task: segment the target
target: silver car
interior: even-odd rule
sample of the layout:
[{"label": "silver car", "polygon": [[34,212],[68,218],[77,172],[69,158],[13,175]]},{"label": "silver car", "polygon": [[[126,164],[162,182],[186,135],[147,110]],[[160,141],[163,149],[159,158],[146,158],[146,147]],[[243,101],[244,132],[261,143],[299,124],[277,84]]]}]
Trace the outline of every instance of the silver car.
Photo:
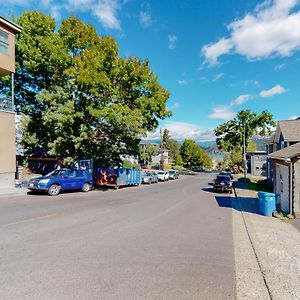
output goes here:
[{"label": "silver car", "polygon": [[153,183],[157,183],[158,181],[158,177],[156,173],[154,172],[146,172],[142,174],[142,183],[149,184]]}]

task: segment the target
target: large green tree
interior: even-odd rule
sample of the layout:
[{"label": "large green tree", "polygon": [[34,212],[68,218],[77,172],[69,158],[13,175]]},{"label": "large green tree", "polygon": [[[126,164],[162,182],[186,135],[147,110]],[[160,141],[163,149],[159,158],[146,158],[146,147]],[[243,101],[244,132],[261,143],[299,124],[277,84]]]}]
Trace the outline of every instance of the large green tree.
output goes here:
[{"label": "large green tree", "polygon": [[170,133],[168,129],[164,129],[162,139],[162,143],[163,147],[169,151],[169,156],[170,160],[174,162],[174,159],[177,163],[181,161],[180,152],[180,145],[178,141],[174,139],[171,138]]},{"label": "large green tree", "polygon": [[186,139],[181,146],[180,151],[183,162],[185,167],[193,169],[195,169],[198,167],[202,167],[211,168],[212,166],[212,160],[209,156],[206,151],[201,148],[195,141],[188,139]]},{"label": "large green tree", "polygon": [[245,138],[245,143],[247,148],[251,138],[256,134],[261,135],[265,135],[270,132],[275,123],[273,120],[273,116],[267,111],[263,111],[262,113],[258,114],[249,110],[243,110],[238,113],[234,119],[224,123],[218,126],[215,130],[215,134],[217,137],[217,144],[219,148],[226,151],[230,151],[236,147],[243,147],[243,135]]},{"label": "large green tree", "polygon": [[147,60],[143,61],[135,57],[120,57],[118,46],[113,38],[99,36],[91,25],[87,25],[74,16],[63,20],[57,32],[54,18],[39,12],[31,11],[23,14],[18,20],[23,29],[16,42],[17,63],[16,86],[16,102],[18,109],[24,113],[24,127],[25,131],[23,142],[29,153],[41,148],[50,155],[61,155],[67,157],[70,161],[79,157],[93,157],[97,163],[108,165],[121,164],[120,155],[125,154],[139,155],[139,140],[149,131],[155,130],[160,119],[170,116],[170,112],[166,109],[166,102],[169,97],[169,92],[158,83],[158,78],[152,71]]}]

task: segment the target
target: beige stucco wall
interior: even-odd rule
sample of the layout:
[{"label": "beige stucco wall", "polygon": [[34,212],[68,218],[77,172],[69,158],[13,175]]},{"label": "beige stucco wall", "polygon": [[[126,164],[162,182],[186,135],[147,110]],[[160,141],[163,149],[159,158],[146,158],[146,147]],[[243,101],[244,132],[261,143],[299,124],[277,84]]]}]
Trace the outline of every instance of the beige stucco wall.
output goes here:
[{"label": "beige stucco wall", "polygon": [[16,168],[16,163],[15,128],[15,114],[13,113],[0,111],[0,174],[7,173],[14,173]]},{"label": "beige stucco wall", "polygon": [[15,70],[15,35],[11,32],[9,31],[7,27],[5,27],[0,21],[0,30],[1,30],[9,34],[9,53],[8,55],[0,53],[0,76],[7,75],[11,73],[12,71],[14,74]]},{"label": "beige stucco wall", "polygon": [[294,191],[293,195],[294,197],[293,210],[294,214],[298,217],[300,217],[300,160],[299,160],[294,163],[294,178],[293,187]]}]

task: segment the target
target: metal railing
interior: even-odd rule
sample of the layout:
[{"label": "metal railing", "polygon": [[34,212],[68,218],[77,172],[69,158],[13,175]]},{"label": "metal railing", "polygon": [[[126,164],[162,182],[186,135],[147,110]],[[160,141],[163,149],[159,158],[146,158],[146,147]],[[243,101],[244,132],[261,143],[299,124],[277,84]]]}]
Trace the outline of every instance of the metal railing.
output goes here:
[{"label": "metal railing", "polygon": [[3,96],[0,95],[0,111],[6,111],[13,112],[14,110],[14,106],[12,100],[12,98],[11,97]]}]

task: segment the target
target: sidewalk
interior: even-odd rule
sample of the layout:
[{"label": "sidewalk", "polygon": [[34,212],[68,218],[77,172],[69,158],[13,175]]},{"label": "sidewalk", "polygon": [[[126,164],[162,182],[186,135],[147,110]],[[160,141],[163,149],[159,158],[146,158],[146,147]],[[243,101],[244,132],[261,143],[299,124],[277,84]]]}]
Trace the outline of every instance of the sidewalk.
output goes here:
[{"label": "sidewalk", "polygon": [[3,198],[13,197],[18,196],[23,196],[27,195],[28,189],[26,188],[10,188],[12,189],[4,188],[0,188],[0,199]]},{"label": "sidewalk", "polygon": [[[287,299],[291,300],[300,298],[300,232],[294,227],[290,223],[286,223],[273,217],[262,216],[258,214],[258,201],[256,192],[245,189],[245,185],[237,182],[235,186],[237,197],[234,208],[241,212],[244,225],[249,237],[253,251],[257,261],[268,295],[262,296],[254,299]],[[247,257],[245,257],[245,265],[247,265]],[[252,299],[244,297],[243,299]]]}]

